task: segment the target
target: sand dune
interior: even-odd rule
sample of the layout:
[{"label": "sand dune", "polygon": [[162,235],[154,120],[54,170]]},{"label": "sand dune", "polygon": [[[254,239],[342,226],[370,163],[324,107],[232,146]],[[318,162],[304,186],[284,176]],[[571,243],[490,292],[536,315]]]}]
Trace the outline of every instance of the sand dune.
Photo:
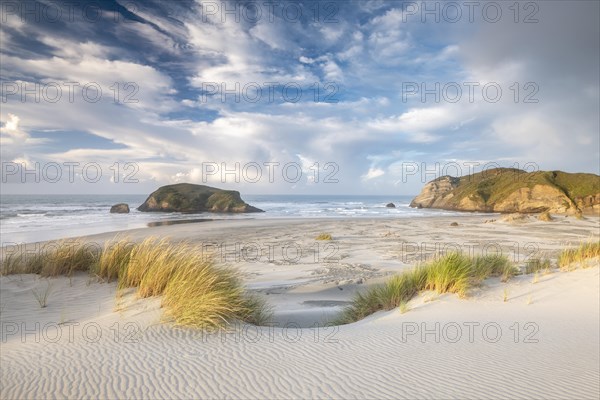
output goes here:
[{"label": "sand dune", "polygon": [[[132,292],[116,298],[116,284],[97,283],[85,275],[49,279],[52,288],[46,308],[40,308],[31,291],[47,287],[47,280],[31,275],[1,276],[1,398],[431,398],[597,398],[600,394],[600,271],[599,267],[542,275],[535,284],[530,276],[517,277],[507,284],[491,278],[468,299],[426,292],[409,302],[409,312],[380,312],[356,323],[339,327],[296,328],[311,322],[310,318],[301,320],[304,312],[316,319],[319,312],[340,310],[336,302],[348,300],[354,291],[408,265],[396,259],[390,237],[398,243],[406,237],[446,240],[454,235],[468,240],[476,236],[483,240],[503,240],[505,235],[520,243],[534,236],[547,251],[560,247],[566,239],[588,238],[598,220],[563,222],[551,225],[536,222],[527,225],[485,224],[481,216],[459,220],[459,228],[446,229],[448,221],[437,219],[413,222],[325,222],[307,234],[308,224],[275,224],[261,228],[254,225],[238,230],[240,242],[264,228],[274,235],[296,236],[308,242],[315,232],[331,230],[337,241],[354,244],[344,249],[349,266],[369,262],[375,273],[364,284],[328,282],[343,273],[311,274],[323,264],[307,263],[291,269],[278,264],[238,262],[247,274],[247,285],[261,287],[262,292],[277,309],[279,327],[260,327],[238,324],[230,332],[209,334],[161,323],[160,298],[137,300]],[[188,237],[194,225],[165,226],[173,236]],[[208,235],[218,238],[227,235],[225,226],[211,231],[195,231],[197,236]],[[349,281],[365,274],[359,267],[354,275],[342,276]]]}]

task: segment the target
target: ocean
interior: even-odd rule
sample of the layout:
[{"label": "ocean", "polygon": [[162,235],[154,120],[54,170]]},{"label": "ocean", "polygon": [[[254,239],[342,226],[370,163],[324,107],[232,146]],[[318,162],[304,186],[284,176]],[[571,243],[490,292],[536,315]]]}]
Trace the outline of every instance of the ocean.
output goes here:
[{"label": "ocean", "polygon": [[[136,207],[144,202],[148,195],[1,195],[0,200],[0,230],[2,246],[14,243],[27,243],[145,227],[158,224],[197,219],[248,219],[271,218],[365,218],[407,218],[419,216],[451,215],[457,213],[439,210],[409,208],[409,204],[413,196],[363,196],[341,195],[244,195],[243,199],[250,204],[266,211],[265,213],[235,214],[196,213],[192,214],[174,213],[147,213],[137,211]],[[132,211],[128,214],[109,214],[111,205],[122,202],[128,203]],[[397,208],[385,208],[388,202],[393,202]]]}]

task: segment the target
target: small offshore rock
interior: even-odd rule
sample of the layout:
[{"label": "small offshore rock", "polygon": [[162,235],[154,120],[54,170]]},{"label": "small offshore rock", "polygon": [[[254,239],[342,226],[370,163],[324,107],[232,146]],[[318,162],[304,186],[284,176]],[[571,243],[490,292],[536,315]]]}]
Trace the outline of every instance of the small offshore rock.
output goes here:
[{"label": "small offshore rock", "polygon": [[125,213],[129,213],[130,211],[128,204],[124,203],[119,203],[114,205],[113,205],[110,210],[110,213],[118,213],[120,214]]}]

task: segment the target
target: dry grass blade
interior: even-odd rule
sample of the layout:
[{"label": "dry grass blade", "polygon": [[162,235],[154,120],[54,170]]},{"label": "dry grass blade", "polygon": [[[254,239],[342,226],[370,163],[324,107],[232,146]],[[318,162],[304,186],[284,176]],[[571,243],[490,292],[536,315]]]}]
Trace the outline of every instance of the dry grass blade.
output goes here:
[{"label": "dry grass blade", "polygon": [[439,293],[455,293],[462,297],[467,295],[470,288],[491,276],[500,276],[505,280],[519,272],[506,256],[493,255],[471,258],[460,253],[451,253],[424,265],[391,278],[385,284],[373,287],[365,292],[356,295],[350,306],[346,308],[336,322],[342,324],[354,322],[380,310],[388,310],[399,307],[406,312],[408,308],[406,303],[423,290],[433,290]]},{"label": "dry grass blade", "polygon": [[599,240],[594,242],[586,242],[582,243],[576,248],[563,250],[558,257],[558,266],[563,270],[569,270],[576,269],[579,265],[583,268],[590,267],[589,261],[596,259],[596,266],[598,263],[598,259],[600,256],[600,244]]},{"label": "dry grass blade", "polygon": [[47,302],[50,295],[52,291],[52,286],[51,282],[48,280],[46,281],[47,285],[44,289],[40,288],[32,289],[32,292],[35,298],[40,306],[40,308],[44,308],[47,306]]},{"label": "dry grass blade", "polygon": [[[140,297],[163,295],[163,303],[167,312],[177,324],[205,328],[221,328],[233,320],[242,320],[250,323],[263,324],[270,318],[270,312],[264,300],[260,297],[248,295],[235,271],[218,267],[209,259],[188,244],[184,243],[172,243],[165,239],[149,238],[138,244],[123,240],[107,243],[103,249],[98,249],[93,246],[74,242],[55,242],[44,254],[24,254],[12,253],[5,256],[2,265],[2,273],[36,273],[44,276],[71,275],[75,271],[86,271],[108,281],[118,280],[118,288],[135,287]],[[34,290],[34,295],[41,307],[45,307],[51,290],[50,285],[45,290]]]}]

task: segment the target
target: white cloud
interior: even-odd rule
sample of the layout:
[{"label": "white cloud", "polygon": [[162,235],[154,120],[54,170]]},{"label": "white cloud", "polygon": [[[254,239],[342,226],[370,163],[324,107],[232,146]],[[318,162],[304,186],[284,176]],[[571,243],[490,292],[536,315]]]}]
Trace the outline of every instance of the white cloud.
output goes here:
[{"label": "white cloud", "polygon": [[[346,179],[346,191],[365,191],[352,185],[358,175],[366,186],[385,183],[393,178],[390,165],[401,156],[432,160],[464,159],[541,160],[551,168],[593,169],[597,165],[598,145],[598,113],[597,42],[591,12],[576,11],[566,19],[582,14],[586,24],[556,29],[561,24],[511,25],[512,29],[487,25],[451,26],[402,23],[402,11],[388,2],[360,2],[355,15],[350,8],[339,14],[340,23],[331,25],[271,23],[265,19],[257,25],[220,20],[220,14],[205,23],[193,8],[178,22],[147,7],[137,13],[153,24],[135,22],[115,26],[116,41],[93,35],[99,24],[81,25],[82,38],[65,34],[43,36],[33,25],[2,27],[2,73],[27,83],[58,81],[97,82],[106,90],[106,102],[21,103],[16,97],[2,105],[2,154],[10,159],[96,160],[105,163],[123,160],[138,162],[143,180],[167,182],[200,179],[202,161],[225,162],[268,161],[299,162],[306,173],[314,162],[338,162]],[[218,97],[205,104],[197,99],[202,82],[225,83],[230,90],[236,84],[275,82],[308,85],[324,80],[340,83],[339,103],[314,102],[307,91],[302,102],[277,104],[221,103]],[[500,103],[484,103],[478,90],[475,103],[419,103],[417,98],[401,102],[400,84],[404,81],[456,81],[499,82],[505,93]],[[48,151],[41,139],[32,138],[27,132],[52,136],[55,131],[83,132],[102,138],[107,149],[74,140],[63,149]],[[514,103],[510,87],[516,80],[521,86],[530,80],[539,83],[539,104]],[[110,87],[115,82],[137,82],[139,103],[114,104]],[[45,46],[34,58],[8,50],[18,48],[20,31]],[[569,13],[569,5],[552,5],[544,16],[556,23],[553,6]],[[143,38],[141,50],[132,47],[132,38]],[[264,191],[283,192],[282,188],[264,187]],[[180,87],[187,98],[176,92]]]},{"label": "white cloud", "polygon": [[25,141],[29,136],[28,134],[19,128],[20,118],[16,115],[9,113],[6,121],[0,131],[3,137],[12,141]]},{"label": "white cloud", "polygon": [[308,57],[302,56],[300,56],[299,59],[300,62],[306,64],[312,64],[316,61],[313,59]]},{"label": "white cloud", "polygon": [[378,168],[374,168],[370,167],[367,173],[362,175],[361,178],[363,181],[370,180],[383,176],[386,172],[382,169]]},{"label": "white cloud", "polygon": [[323,37],[326,41],[331,43],[336,42],[343,36],[344,32],[341,28],[340,30],[339,24],[334,24],[334,26],[324,25],[321,26],[320,31]]},{"label": "white cloud", "polygon": [[[157,110],[167,110],[175,104],[169,97],[173,94],[170,78],[151,67],[130,62],[116,60],[112,61],[90,55],[80,55],[75,58],[68,58],[58,57],[34,59],[25,59],[4,55],[3,59],[4,67],[31,76],[43,76],[43,84],[37,92],[44,96],[54,98],[56,92],[60,96],[57,103],[68,104],[72,107],[73,102],[90,102],[86,100],[84,92],[86,85],[93,88],[87,98],[93,99],[97,96],[104,101],[121,104],[127,107]],[[35,82],[30,82],[20,81],[20,88],[34,88]],[[49,86],[57,86],[61,89],[59,93]],[[72,103],[69,97],[69,93],[74,93],[74,98]],[[45,84],[50,88],[48,92],[43,92]]]}]

